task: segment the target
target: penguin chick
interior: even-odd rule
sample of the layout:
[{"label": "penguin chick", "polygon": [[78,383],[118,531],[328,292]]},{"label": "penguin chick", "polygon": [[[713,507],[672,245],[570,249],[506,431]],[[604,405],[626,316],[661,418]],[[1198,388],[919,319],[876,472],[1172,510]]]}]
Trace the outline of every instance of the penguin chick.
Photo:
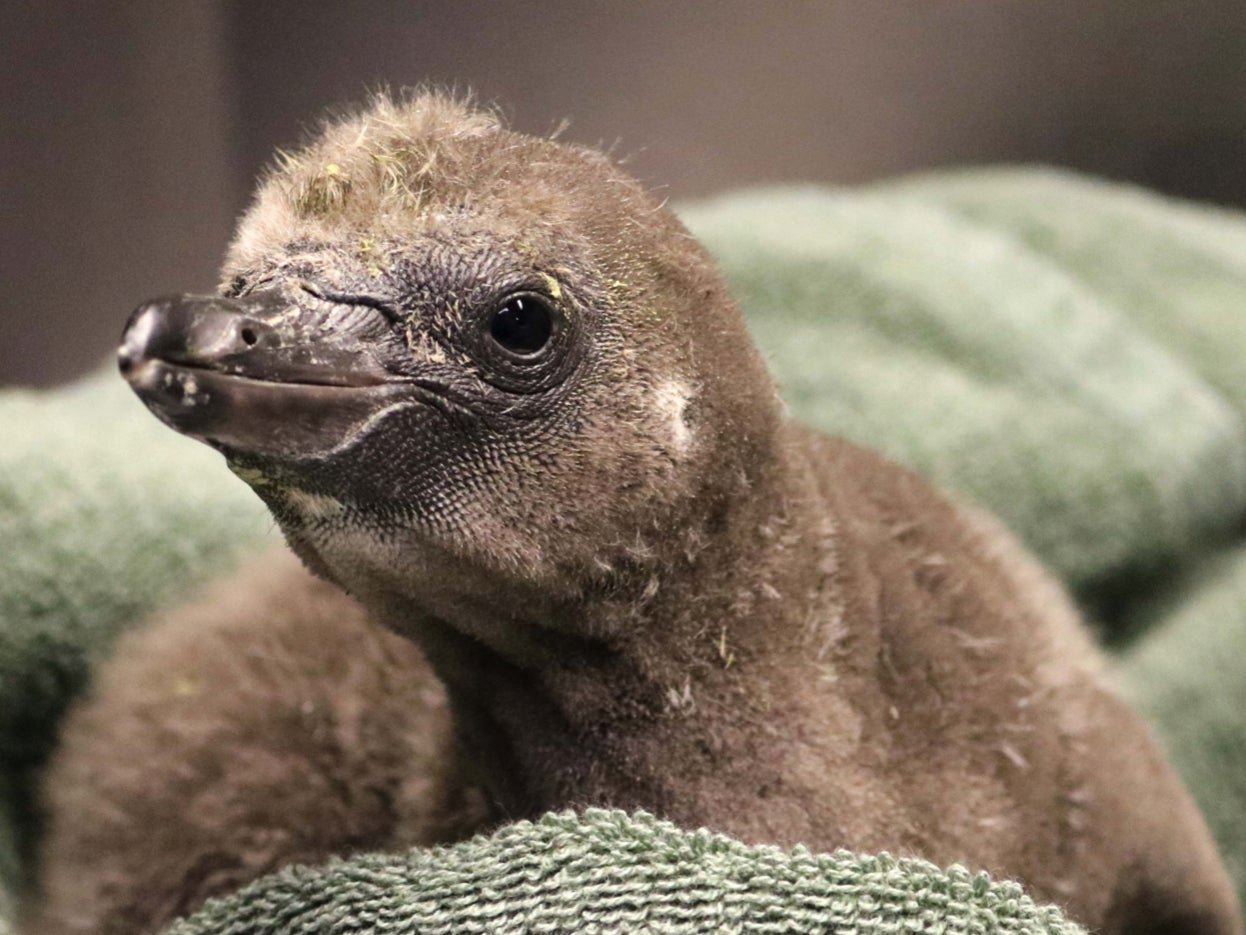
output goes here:
[{"label": "penguin chick", "polygon": [[32,895],[20,931],[36,935],[132,935],[155,932],[203,903],[288,863],[320,863],[332,855],[454,840],[475,829],[483,817],[483,799],[457,771],[445,695],[414,644],[368,623],[358,605],[332,585],[309,576],[287,549],[263,556],[184,607],[168,611],[125,638],[99,673],[93,692],[67,719],[58,753],[43,787],[49,821],[42,849],[40,891]]},{"label": "penguin chick", "polygon": [[517,818],[571,805],[646,809],[685,826],[705,826],[753,842],[906,853],[1017,879],[1099,933],[1240,933],[1233,892],[1198,812],[1138,718],[1116,698],[1068,602],[999,527],[955,507],[916,476],[870,452],[791,422],[711,259],[670,213],[598,152],[509,132],[490,116],[441,96],[423,95],[342,118],[266,177],[227,257],[223,296],[158,299],[135,310],[119,356],[124,375],[154,413],[175,429],[212,445],[267,504],[294,549],[312,569],[355,595],[377,621],[419,642],[448,691],[459,739],[501,814]]}]

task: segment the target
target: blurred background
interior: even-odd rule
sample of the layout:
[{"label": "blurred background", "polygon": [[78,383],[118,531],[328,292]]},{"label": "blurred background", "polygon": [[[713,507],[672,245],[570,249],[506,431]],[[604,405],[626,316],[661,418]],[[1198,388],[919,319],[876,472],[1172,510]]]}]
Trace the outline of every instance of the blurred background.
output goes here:
[{"label": "blurred background", "polygon": [[132,305],[159,292],[207,290],[253,178],[276,145],[291,145],[327,106],[359,100],[370,87],[428,82],[466,88],[501,105],[517,129],[544,134],[568,119],[568,139],[611,147],[644,182],[679,200],[749,184],[790,180],[849,184],[942,165],[1043,161],[1227,205],[1246,205],[1246,5],[1238,0],[898,0],[886,3],[725,0],[697,5],[648,0],[613,3],[567,0],[328,3],[317,0],[1,2],[0,18],[0,384],[50,385],[93,368],[108,354]]}]

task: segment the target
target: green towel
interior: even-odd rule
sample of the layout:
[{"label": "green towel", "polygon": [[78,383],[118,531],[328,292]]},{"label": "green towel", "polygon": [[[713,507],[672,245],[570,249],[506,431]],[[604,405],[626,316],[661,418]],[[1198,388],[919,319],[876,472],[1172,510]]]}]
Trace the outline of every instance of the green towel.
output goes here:
[{"label": "green towel", "polygon": [[1198,569],[1161,601],[1139,610],[1138,628],[1146,634],[1123,660],[1123,673],[1138,705],[1149,715],[1166,740],[1170,755],[1199,801],[1242,899],[1246,903],[1246,543]]},{"label": "green towel", "polygon": [[[1011,170],[944,174],[852,190],[788,189],[737,194],[686,209],[685,219],[719,257],[797,417],[869,444],[999,513],[1064,579],[1123,649],[1125,675],[1165,736],[1245,889],[1246,717],[1246,365],[1246,219],[1049,171]],[[165,429],[146,413],[110,369],[59,392],[0,394],[0,882],[11,888],[35,830],[29,822],[31,783],[53,742],[56,720],[121,630],[271,535],[272,526],[256,499],[210,451]],[[580,854],[602,833],[626,836],[624,819],[594,815],[581,828],[566,817],[428,855],[361,859],[326,870],[289,872],[209,911],[221,927],[241,932],[254,894],[265,893],[274,914],[319,929],[304,908],[272,904],[301,881],[320,880],[314,905],[325,920],[382,916],[400,924],[406,904],[445,911],[551,912],[586,898],[581,890],[472,891],[472,876],[451,885],[455,868],[552,835]],[[896,892],[935,894],[965,876],[862,856],[790,857],[721,845],[758,861],[758,886],[784,861],[840,882],[844,866],[896,880]],[[356,903],[359,879],[407,874],[402,893]],[[845,883],[833,912],[873,911],[873,891]],[[672,832],[639,818],[637,835],[662,842],[663,855],[693,853],[670,844]],[[969,902],[949,906],[948,931],[971,931]],[[677,911],[636,896],[627,911]],[[776,901],[765,917],[780,929],[786,916]],[[893,930],[863,924],[861,935]],[[0,894],[0,935],[8,908]]]},{"label": "green towel", "polygon": [[314,869],[293,868],[273,875],[171,927],[168,935],[241,935],[261,932],[350,933],[365,929],[433,935],[508,935],[581,932],[608,935],[629,933],[767,935],[771,933],[977,933],[997,935],[1083,935],[1054,908],[1037,906],[1013,883],[994,883],[957,866],[945,872],[924,861],[838,852],[829,856],[746,845],[706,831],[687,832],[643,814],[590,810],[547,816],[537,822],[518,822],[493,834],[450,847],[397,855],[371,855]]},{"label": "green towel", "polygon": [[1242,315],[1241,290],[1246,277],[1246,229],[1239,214],[1159,197],[1145,190],[1101,183],[1056,170],[998,169],[943,175],[897,183],[893,187],[905,200],[916,196],[994,230],[1008,233],[1040,256],[1065,268],[1083,287],[1121,311],[1143,333],[1161,344],[1167,353],[1188,363],[1239,412],[1246,412],[1246,386],[1241,353],[1246,344],[1246,315]]},{"label": "green towel", "polygon": [[[1157,338],[1133,322],[1130,302],[1104,286],[1118,277],[1112,264],[1074,266],[1032,248],[1024,236],[1033,220],[1018,207],[1016,217],[981,220],[963,214],[954,198],[978,178],[951,177],[859,190],[773,189],[729,196],[684,212],[692,230],[718,255],[796,415],[818,428],[862,442],[991,508],[1102,617],[1115,617],[1115,593],[1158,568],[1193,559],[1206,543],[1224,538],[1246,512],[1246,407],[1246,380],[1236,371],[1237,398],[1219,393],[1209,377],[1232,384],[1223,349]],[[1197,324],[1245,347],[1246,259],[1215,267],[1217,305],[1201,309]],[[1073,180],[1064,225],[1080,233],[1089,221],[1104,240],[1122,239],[1122,232],[1097,218],[1124,196],[1107,186]],[[1183,246],[1181,230],[1171,230],[1168,202],[1138,195],[1132,227],[1152,251],[1165,235],[1172,250]],[[1049,213],[1053,202],[1043,186],[1025,203]],[[1000,186],[990,173],[982,178],[984,202]],[[1199,255],[1208,267],[1224,252],[1216,248]],[[1167,335],[1185,335],[1184,325],[1168,324]],[[1054,232],[1044,240],[1052,254],[1060,238]],[[1062,181],[1040,173],[1037,178],[1059,189]],[[1020,174],[1015,185],[1022,189],[1032,176]],[[1246,239],[1240,218],[1234,232]]]}]

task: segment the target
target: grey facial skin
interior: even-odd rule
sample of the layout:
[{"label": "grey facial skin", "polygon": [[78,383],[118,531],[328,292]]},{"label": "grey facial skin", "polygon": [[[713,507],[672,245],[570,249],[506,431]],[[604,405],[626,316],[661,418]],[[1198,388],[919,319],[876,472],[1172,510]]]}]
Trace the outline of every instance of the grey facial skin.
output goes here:
[{"label": "grey facial skin", "polygon": [[141,398],[167,425],[214,446],[265,501],[303,562],[356,597],[373,619],[419,643],[448,692],[460,749],[485,781],[496,820],[589,804],[648,809],[686,826],[705,825],[754,842],[908,853],[1012,877],[1101,933],[1241,933],[1235,898],[1199,814],[1136,716],[1113,695],[1100,659],[1064,595],[994,521],[952,504],[910,473],[846,442],[793,425],[711,260],[671,215],[599,153],[508,132],[487,116],[439,96],[386,102],[335,123],[266,179],[229,252],[224,297],[178,297],[141,306],[125,332],[121,368]]}]

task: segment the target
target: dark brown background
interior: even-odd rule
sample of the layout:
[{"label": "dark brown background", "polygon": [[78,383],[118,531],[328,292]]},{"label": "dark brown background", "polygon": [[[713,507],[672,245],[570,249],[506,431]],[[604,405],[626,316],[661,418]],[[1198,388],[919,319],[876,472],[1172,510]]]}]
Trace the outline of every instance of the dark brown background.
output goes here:
[{"label": "dark brown background", "polygon": [[517,128],[546,133],[566,116],[573,140],[613,145],[641,178],[679,198],[775,179],[853,182],[954,162],[1038,161],[1067,165],[1221,203],[1246,204],[1246,5],[1235,0],[929,0],[673,3],[669,0],[415,3],[216,0],[16,3],[0,0],[0,383],[50,384],[89,369],[107,354],[131,305],[160,291],[208,290],[234,218],[245,204],[249,182],[274,145],[296,142],[302,126],[328,104],[359,99],[367,87],[432,82],[470,87],[502,103]]}]

